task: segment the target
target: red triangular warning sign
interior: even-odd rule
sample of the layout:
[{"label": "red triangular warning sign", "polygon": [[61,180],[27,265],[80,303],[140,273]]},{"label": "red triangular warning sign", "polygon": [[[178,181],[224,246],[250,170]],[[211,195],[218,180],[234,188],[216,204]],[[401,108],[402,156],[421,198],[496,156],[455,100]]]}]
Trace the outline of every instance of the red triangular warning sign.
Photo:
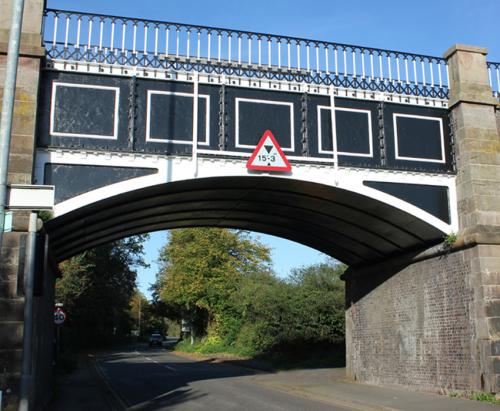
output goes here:
[{"label": "red triangular warning sign", "polygon": [[275,171],[287,172],[291,171],[291,165],[282,150],[271,131],[267,129],[262,136],[254,151],[248,161],[246,167],[250,170]]}]

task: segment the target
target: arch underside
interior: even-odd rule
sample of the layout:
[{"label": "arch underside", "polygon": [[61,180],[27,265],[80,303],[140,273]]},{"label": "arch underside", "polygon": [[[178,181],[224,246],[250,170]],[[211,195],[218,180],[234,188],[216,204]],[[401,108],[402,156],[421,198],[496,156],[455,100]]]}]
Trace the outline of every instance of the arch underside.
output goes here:
[{"label": "arch underside", "polygon": [[351,266],[361,266],[409,251],[421,249],[440,242],[444,233],[430,224],[386,203],[346,190],[309,182],[263,176],[253,177],[223,177],[194,179],[153,186],[118,195],[86,206],[49,221],[46,225],[51,250],[57,260],[63,260],[85,250],[126,236],[165,229],[206,226],[242,229],[266,233],[298,242],[330,255]]}]

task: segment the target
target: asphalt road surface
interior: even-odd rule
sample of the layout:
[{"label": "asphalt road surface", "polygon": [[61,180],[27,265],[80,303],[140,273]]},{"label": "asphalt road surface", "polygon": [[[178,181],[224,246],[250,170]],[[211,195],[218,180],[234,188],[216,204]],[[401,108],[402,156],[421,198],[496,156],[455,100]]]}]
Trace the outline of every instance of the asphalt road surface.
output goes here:
[{"label": "asphalt road surface", "polygon": [[353,410],[349,407],[337,406],[279,390],[266,385],[265,381],[259,381],[260,373],[246,368],[206,361],[195,361],[174,355],[163,349],[140,348],[114,352],[99,358],[97,365],[99,371],[108,385],[109,389],[114,392],[122,408],[130,410],[183,410],[224,411],[228,410],[311,411],[336,411]]},{"label": "asphalt road surface", "polygon": [[[112,402],[112,410],[124,410],[141,411],[145,410],[222,411],[234,410],[243,411],[347,411],[491,411],[500,409],[493,404],[454,398],[443,395],[413,391],[407,388],[383,387],[352,382],[346,379],[344,369],[332,368],[302,369],[275,373],[258,371],[238,366],[230,361],[220,363],[209,360],[193,360],[171,353],[163,348],[151,348],[142,346],[115,351],[99,356],[96,362],[97,380],[102,380],[101,391],[107,402]],[[89,395],[84,391],[68,396],[77,403],[56,410],[87,410],[98,411],[97,405],[90,407],[83,406]]]}]

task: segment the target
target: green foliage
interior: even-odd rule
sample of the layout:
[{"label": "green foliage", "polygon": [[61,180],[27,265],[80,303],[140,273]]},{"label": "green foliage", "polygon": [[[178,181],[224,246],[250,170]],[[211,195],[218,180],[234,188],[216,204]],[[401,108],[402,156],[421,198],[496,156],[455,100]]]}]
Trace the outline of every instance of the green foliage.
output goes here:
[{"label": "green foliage", "polygon": [[169,325],[166,318],[160,314],[155,304],[150,302],[138,289],[135,289],[130,302],[130,306],[129,315],[133,323],[132,328],[135,330],[140,331],[140,337],[146,337],[153,333],[159,333],[163,335],[168,335],[169,331]]},{"label": "green foliage", "polygon": [[473,392],[469,394],[469,399],[477,401],[493,403],[494,404],[500,405],[500,400],[496,399],[495,395],[491,393],[483,392]]},{"label": "green foliage", "polygon": [[302,347],[317,345],[340,345],[344,339],[344,283],[339,279],[346,267],[332,260],[306,267],[295,269],[287,280],[278,279],[270,269],[269,250],[244,232],[209,228],[173,230],[161,254],[162,268],[153,287],[157,305],[163,308],[163,313],[172,318],[188,320],[193,324],[194,346],[189,339],[179,342],[178,349],[208,353],[222,352],[250,356],[255,356],[283,350],[285,346]]},{"label": "green foliage", "polygon": [[176,350],[180,351],[182,352],[191,353],[198,352],[196,351],[200,349],[198,344],[191,345],[190,341],[188,340],[180,340],[176,345]]},{"label": "green foliage", "polygon": [[248,279],[234,296],[234,301],[239,307],[245,325],[241,330],[238,340],[238,344],[256,352],[265,352],[289,344],[332,343],[343,341],[344,337],[344,284],[339,278],[345,267],[330,261],[325,263],[300,268],[293,271],[288,281],[284,282],[273,278],[268,278],[267,281]]},{"label": "green foliage", "polygon": [[494,394],[486,392],[464,391],[449,391],[448,396],[455,398],[462,398],[471,400],[491,403],[496,405],[500,405],[500,400],[496,398]]},{"label": "green foliage", "polygon": [[84,345],[97,345],[122,335],[128,335],[133,324],[129,311],[130,301],[135,290],[136,273],[133,266],[146,265],[142,258],[144,237],[132,237],[87,251],[60,264],[62,276],[56,283],[56,301],[64,304],[64,308],[67,314],[67,321],[64,328],[66,333],[71,335],[75,344]]},{"label": "green foliage", "polygon": [[52,219],[53,217],[53,212],[48,210],[41,210],[36,214],[38,214],[38,218],[39,218],[44,222],[46,222]]},{"label": "green foliage", "polygon": [[160,253],[160,261],[162,265],[162,269],[158,277],[156,287],[159,299],[173,312],[177,306],[177,315],[189,320],[194,324],[197,334],[203,334],[209,321],[217,324],[220,316],[228,308],[227,303],[231,295],[236,291],[244,276],[267,269],[270,260],[269,251],[266,247],[250,239],[247,233],[239,231],[224,230],[209,228],[195,228],[193,229],[182,229],[171,231],[168,243]]},{"label": "green foliage", "polygon": [[445,248],[451,248],[457,240],[457,234],[453,232],[452,232],[444,236],[443,243]]}]

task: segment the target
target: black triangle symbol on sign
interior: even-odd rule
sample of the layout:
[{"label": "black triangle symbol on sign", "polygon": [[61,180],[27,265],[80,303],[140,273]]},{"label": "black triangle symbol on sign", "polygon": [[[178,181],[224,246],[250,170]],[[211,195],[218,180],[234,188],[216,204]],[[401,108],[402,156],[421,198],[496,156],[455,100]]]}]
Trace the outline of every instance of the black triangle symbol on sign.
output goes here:
[{"label": "black triangle symbol on sign", "polygon": [[270,153],[273,148],[273,147],[272,145],[268,146],[267,145],[263,147],[266,149],[266,150],[268,154]]}]

